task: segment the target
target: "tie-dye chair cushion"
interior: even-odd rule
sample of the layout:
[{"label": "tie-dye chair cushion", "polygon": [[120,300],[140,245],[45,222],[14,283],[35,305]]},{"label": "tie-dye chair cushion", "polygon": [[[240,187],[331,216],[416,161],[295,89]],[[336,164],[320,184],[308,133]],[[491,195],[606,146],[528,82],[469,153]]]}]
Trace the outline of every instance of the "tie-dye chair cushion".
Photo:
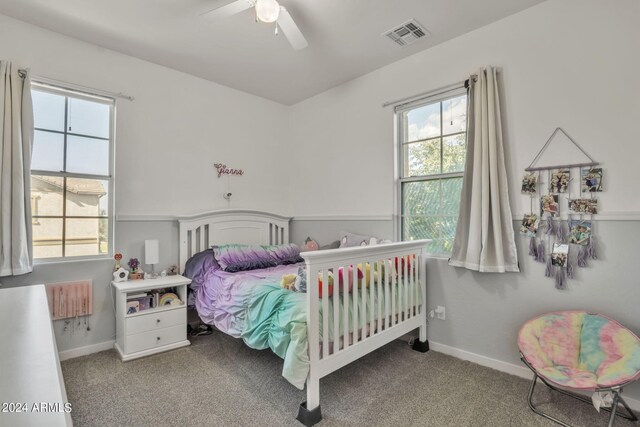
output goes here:
[{"label": "tie-dye chair cushion", "polygon": [[606,388],[625,384],[640,378],[640,338],[614,320],[602,315],[589,313],[582,311],[562,311],[542,315],[525,323],[519,332],[518,341],[519,350],[526,361],[540,376],[557,385],[576,389],[591,390]]}]

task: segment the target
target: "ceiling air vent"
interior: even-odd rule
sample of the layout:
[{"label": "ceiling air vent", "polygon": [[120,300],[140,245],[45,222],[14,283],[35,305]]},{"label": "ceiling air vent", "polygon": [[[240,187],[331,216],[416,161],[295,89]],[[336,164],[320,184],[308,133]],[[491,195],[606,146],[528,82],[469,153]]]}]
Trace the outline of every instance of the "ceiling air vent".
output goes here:
[{"label": "ceiling air vent", "polygon": [[381,34],[387,37],[395,43],[402,47],[412,44],[420,39],[430,35],[428,31],[415,20],[413,19]]}]

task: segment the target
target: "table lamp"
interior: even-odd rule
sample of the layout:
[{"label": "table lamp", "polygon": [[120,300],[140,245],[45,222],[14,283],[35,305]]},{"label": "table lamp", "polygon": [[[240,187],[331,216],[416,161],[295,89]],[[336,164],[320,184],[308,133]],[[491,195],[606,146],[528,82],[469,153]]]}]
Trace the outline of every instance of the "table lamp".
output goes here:
[{"label": "table lamp", "polygon": [[150,276],[151,279],[154,279],[158,277],[153,266],[159,262],[159,241],[156,239],[152,240],[145,240],[145,264],[151,265],[152,270]]}]

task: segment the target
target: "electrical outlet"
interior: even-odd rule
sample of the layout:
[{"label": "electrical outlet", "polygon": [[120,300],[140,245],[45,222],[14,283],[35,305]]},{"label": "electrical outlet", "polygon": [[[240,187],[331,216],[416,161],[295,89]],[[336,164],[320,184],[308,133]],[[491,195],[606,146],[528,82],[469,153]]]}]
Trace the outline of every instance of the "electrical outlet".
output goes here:
[{"label": "electrical outlet", "polygon": [[446,320],[446,310],[445,306],[437,306],[437,309],[436,307],[435,312],[437,319],[444,320]]}]

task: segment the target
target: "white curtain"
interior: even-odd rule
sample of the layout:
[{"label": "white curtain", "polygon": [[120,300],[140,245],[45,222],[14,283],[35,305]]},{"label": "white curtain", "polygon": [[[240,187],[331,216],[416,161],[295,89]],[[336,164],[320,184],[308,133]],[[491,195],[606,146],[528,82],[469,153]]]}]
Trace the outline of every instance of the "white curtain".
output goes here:
[{"label": "white curtain", "polygon": [[31,157],[33,137],[33,114],[30,79],[27,71],[20,71],[8,61],[0,61],[0,147],[1,151],[0,172],[0,276],[17,275],[31,272],[33,264],[32,247],[30,176]]},{"label": "white curtain", "polygon": [[476,79],[472,76],[469,80],[469,93],[467,151],[459,216],[452,254],[448,264],[481,272],[519,272],[511,210],[509,201],[507,177],[505,166],[497,73],[497,69],[490,67],[478,71]]}]

